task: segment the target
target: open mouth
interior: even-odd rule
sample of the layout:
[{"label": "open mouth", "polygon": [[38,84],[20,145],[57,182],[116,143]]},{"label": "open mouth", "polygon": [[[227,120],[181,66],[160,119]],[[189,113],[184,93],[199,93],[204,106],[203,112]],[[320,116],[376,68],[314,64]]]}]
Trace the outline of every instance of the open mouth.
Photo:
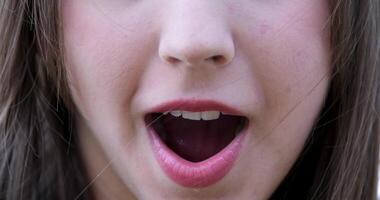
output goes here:
[{"label": "open mouth", "polygon": [[147,114],[145,117],[145,122],[147,126],[151,126],[164,144],[179,156],[188,161],[193,162],[201,162],[210,158],[222,150],[232,142],[236,136],[238,136],[246,125],[248,121],[247,117],[225,114],[218,111],[212,111],[194,112],[177,110],[163,113],[156,112]]}]

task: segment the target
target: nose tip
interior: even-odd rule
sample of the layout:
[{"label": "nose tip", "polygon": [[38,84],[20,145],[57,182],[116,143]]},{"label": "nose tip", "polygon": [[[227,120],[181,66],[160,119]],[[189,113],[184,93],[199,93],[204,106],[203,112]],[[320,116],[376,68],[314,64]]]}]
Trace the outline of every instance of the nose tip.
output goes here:
[{"label": "nose tip", "polygon": [[215,36],[213,41],[203,42],[201,40],[197,40],[193,38],[180,38],[178,42],[173,41],[173,37],[171,41],[161,41],[159,49],[160,58],[165,62],[174,65],[178,65],[195,66],[205,64],[210,64],[219,66],[223,66],[228,64],[232,59],[234,55],[234,47],[232,42],[226,38],[217,40]]},{"label": "nose tip", "polygon": [[214,48],[207,46],[198,45],[198,47],[194,46],[182,47],[183,48],[177,47],[179,46],[169,49],[162,49],[160,53],[160,57],[167,63],[176,65],[181,64],[192,66],[196,65],[200,65],[206,63],[210,63],[216,65],[220,65],[220,66],[228,64],[231,60],[233,56],[233,52],[231,50],[220,48]]},{"label": "nose tip", "polygon": [[225,3],[220,3],[216,4],[209,1],[200,1],[194,1],[190,4],[185,1],[174,1],[168,8],[167,12],[163,15],[162,26],[159,42],[159,56],[165,63],[174,64],[181,66],[201,66],[208,65],[224,66],[231,62],[235,53],[232,28],[226,19],[229,15],[219,11],[225,8]]}]

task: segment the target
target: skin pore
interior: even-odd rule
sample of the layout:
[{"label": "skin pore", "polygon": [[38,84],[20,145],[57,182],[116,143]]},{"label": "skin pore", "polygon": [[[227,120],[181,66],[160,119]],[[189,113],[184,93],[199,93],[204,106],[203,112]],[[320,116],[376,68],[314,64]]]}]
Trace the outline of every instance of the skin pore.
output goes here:
[{"label": "skin pore", "polygon": [[[66,67],[73,99],[78,111],[76,120],[78,137],[91,184],[89,189],[94,192],[96,199],[197,199],[264,199],[268,198],[288,172],[297,158],[317,118],[325,97],[329,83],[330,55],[327,20],[329,13],[328,2],[324,0],[299,0],[277,1],[245,0],[109,0],[67,0],[62,3]],[[249,120],[249,127],[237,160],[229,173],[219,181],[211,186],[194,189],[180,186],[166,176],[153,156],[143,118],[148,109],[167,101],[180,98],[217,100],[242,111]],[[224,59],[214,63],[209,58],[216,55]]]}]

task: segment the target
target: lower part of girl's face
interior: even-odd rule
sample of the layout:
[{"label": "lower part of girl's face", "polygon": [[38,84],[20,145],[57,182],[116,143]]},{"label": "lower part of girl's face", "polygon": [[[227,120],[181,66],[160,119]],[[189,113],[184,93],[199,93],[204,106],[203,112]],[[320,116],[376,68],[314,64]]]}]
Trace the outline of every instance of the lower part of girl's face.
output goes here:
[{"label": "lower part of girl's face", "polygon": [[124,199],[128,197],[142,199],[265,199],[270,196],[287,174],[297,158],[320,112],[329,83],[330,57],[327,19],[329,14],[328,2],[323,0],[256,1],[238,0],[225,1],[183,0],[126,1],[116,0],[65,0],[62,6],[66,66],[72,97],[78,111],[76,118],[78,139],[91,185],[90,189],[98,199]]}]

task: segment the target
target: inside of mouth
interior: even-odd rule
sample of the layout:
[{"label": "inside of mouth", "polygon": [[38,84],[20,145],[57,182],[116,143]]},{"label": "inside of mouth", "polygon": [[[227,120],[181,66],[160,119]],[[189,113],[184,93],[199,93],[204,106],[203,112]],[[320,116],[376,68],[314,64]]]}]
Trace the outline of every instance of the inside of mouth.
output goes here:
[{"label": "inside of mouth", "polygon": [[184,159],[193,162],[200,162],[209,158],[216,154],[226,147],[241,131],[244,127],[247,120],[245,117],[228,115],[221,114],[219,118],[214,120],[191,120],[180,117],[176,117],[170,114],[156,113],[150,113],[145,118],[146,124],[154,129],[156,133],[161,139],[171,150]]}]

